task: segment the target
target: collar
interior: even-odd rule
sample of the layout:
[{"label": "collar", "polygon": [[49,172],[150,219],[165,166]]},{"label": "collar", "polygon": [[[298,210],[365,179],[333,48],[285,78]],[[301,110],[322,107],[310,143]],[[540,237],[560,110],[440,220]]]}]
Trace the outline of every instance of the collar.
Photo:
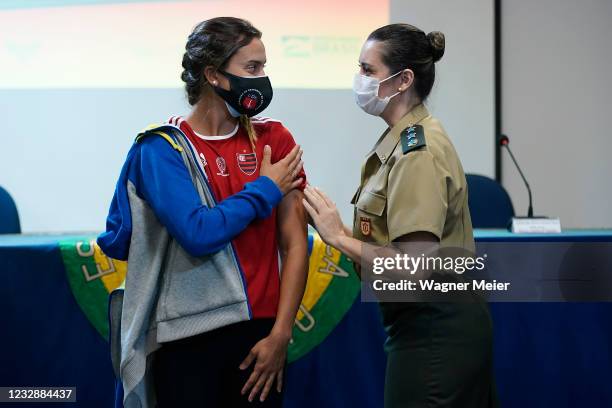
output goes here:
[{"label": "collar", "polygon": [[235,135],[237,132],[239,128],[239,123],[237,123],[235,127],[230,133],[223,135],[203,135],[192,130],[195,135],[201,139],[206,140],[223,140],[228,139]]},{"label": "collar", "polygon": [[430,114],[425,105],[421,103],[415,107],[409,112],[397,123],[390,129],[387,129],[383,135],[382,139],[375,149],[375,152],[382,163],[387,161],[400,140],[400,136],[402,131],[407,128],[418,123],[422,120],[430,115]]}]

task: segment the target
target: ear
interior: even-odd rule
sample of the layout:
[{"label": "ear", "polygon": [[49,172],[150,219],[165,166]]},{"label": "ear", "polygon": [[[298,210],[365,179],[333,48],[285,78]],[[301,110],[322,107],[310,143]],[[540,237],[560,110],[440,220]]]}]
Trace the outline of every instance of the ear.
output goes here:
[{"label": "ear", "polygon": [[401,81],[400,85],[398,89],[399,92],[403,92],[410,88],[414,82],[414,72],[410,69],[406,69],[402,71],[402,72],[399,76]]},{"label": "ear", "polygon": [[218,71],[214,66],[210,65],[206,66],[204,70],[204,74],[206,81],[216,87],[219,83],[219,78]]}]

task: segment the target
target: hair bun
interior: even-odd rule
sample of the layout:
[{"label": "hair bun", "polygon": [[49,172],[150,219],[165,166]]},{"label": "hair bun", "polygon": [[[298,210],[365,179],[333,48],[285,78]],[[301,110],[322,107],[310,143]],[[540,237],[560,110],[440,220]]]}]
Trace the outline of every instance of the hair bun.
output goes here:
[{"label": "hair bun", "polygon": [[443,33],[439,31],[433,31],[426,35],[430,43],[432,51],[432,56],[434,63],[440,60],[444,54],[445,48],[445,37]]}]

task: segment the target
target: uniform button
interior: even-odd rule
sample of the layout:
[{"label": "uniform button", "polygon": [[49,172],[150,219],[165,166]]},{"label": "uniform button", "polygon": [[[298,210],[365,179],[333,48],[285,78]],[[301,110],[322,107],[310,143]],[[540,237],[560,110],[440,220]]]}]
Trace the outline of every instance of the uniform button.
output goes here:
[{"label": "uniform button", "polygon": [[386,156],[384,155],[382,155],[381,158],[383,161],[386,160]]}]

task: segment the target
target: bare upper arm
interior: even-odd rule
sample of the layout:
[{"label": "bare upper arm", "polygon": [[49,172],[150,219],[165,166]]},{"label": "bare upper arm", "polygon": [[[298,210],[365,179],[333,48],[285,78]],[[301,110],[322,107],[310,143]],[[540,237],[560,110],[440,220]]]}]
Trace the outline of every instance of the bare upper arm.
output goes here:
[{"label": "bare upper arm", "polygon": [[277,217],[277,221],[279,237],[279,246],[281,250],[281,254],[286,251],[291,247],[297,245],[306,245],[307,241],[307,221],[306,212],[302,202],[304,195],[302,191],[295,189],[286,194],[283,198],[278,207]]}]

